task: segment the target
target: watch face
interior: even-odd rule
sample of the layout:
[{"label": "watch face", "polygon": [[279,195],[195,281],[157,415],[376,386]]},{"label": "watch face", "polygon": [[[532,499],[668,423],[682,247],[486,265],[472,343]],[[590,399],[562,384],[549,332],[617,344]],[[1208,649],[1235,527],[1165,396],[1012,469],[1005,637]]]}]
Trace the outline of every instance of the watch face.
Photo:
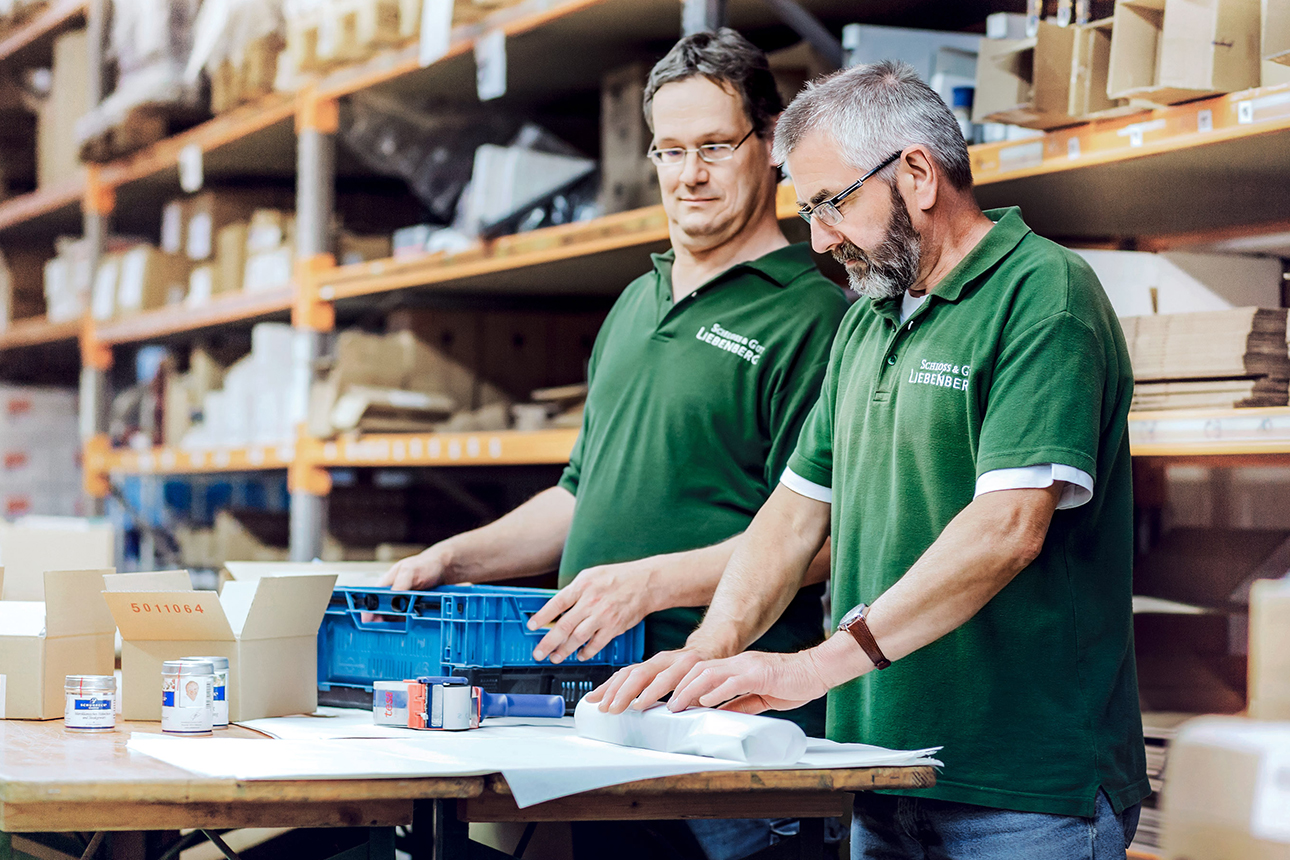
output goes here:
[{"label": "watch face", "polygon": [[860,604],[848,611],[839,624],[839,631],[846,628],[862,615],[866,607],[866,604]]}]

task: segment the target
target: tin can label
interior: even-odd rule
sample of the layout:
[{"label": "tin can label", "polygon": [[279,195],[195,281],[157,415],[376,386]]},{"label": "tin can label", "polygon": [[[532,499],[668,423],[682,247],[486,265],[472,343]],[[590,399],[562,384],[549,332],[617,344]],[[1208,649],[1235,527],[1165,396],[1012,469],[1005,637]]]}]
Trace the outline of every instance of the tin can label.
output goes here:
[{"label": "tin can label", "polygon": [[96,697],[68,693],[65,700],[65,727],[69,729],[92,730],[109,730],[115,728],[115,701],[111,695]]},{"label": "tin can label", "polygon": [[227,695],[227,682],[228,674],[226,670],[217,669],[214,674],[213,703],[213,726],[218,727],[227,727],[229,723],[229,705]]},{"label": "tin can label", "polygon": [[212,731],[214,714],[212,676],[190,675],[163,677],[162,706],[162,731],[172,733],[208,733]]}]

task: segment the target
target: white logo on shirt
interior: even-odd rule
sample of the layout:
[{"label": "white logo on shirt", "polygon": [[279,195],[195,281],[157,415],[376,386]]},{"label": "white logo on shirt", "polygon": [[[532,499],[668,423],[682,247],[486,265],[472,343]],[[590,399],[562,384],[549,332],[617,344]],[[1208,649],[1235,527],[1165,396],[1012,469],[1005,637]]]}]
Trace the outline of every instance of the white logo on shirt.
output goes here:
[{"label": "white logo on shirt", "polygon": [[757,365],[765,349],[765,345],[760,343],[755,339],[740,335],[722,327],[719,323],[714,323],[709,327],[702,325],[696,334],[696,339],[733,354],[753,365]]},{"label": "white logo on shirt", "polygon": [[919,368],[911,368],[907,382],[916,385],[929,385],[937,387],[966,391],[968,387],[970,374],[970,365],[966,364],[961,365],[948,362],[933,362],[925,360],[920,360]]}]

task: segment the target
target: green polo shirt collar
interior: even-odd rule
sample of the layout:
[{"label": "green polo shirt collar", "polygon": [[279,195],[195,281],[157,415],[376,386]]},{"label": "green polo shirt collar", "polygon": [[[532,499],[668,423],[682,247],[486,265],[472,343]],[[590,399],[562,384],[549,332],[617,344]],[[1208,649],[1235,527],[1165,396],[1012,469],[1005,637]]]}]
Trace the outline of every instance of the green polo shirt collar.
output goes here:
[{"label": "green polo shirt collar", "polygon": [[[985,215],[996,223],[982,239],[928,295],[940,301],[956,302],[975,286],[1002,260],[1014,250],[1021,241],[1032,230],[1023,222],[1019,207],[986,210]],[[899,320],[902,296],[873,302],[875,311],[883,317]]]},{"label": "green polo shirt collar", "polygon": [[[762,276],[773,285],[783,287],[816,268],[807,242],[788,245],[755,259],[734,265],[705,282],[696,292],[701,291],[721,281],[743,272],[753,272]],[[671,271],[675,261],[675,251],[670,249],[666,252],[650,255],[658,278],[658,288],[671,302]]]}]

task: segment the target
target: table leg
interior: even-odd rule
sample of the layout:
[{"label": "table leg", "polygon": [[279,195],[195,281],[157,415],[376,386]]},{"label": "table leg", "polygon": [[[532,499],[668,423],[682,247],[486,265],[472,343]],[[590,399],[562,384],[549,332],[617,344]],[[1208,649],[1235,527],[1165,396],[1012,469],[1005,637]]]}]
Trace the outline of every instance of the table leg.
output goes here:
[{"label": "table leg", "polygon": [[824,820],[817,818],[802,818],[799,825],[799,833],[796,839],[798,844],[798,860],[824,860],[825,855],[824,836]]},{"label": "table leg", "polygon": [[412,860],[514,860],[513,856],[469,839],[469,825],[457,816],[457,801],[452,798],[414,801],[412,832],[408,845]]}]

